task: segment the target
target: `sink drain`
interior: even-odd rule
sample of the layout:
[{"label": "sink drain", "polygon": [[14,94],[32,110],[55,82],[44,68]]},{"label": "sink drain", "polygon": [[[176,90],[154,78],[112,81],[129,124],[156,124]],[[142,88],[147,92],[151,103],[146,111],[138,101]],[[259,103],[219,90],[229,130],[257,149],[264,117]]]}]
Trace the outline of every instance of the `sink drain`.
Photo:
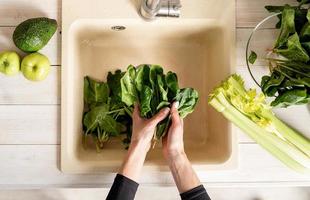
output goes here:
[{"label": "sink drain", "polygon": [[126,29],[126,27],[124,26],[112,26],[111,29],[117,31],[121,31]]}]

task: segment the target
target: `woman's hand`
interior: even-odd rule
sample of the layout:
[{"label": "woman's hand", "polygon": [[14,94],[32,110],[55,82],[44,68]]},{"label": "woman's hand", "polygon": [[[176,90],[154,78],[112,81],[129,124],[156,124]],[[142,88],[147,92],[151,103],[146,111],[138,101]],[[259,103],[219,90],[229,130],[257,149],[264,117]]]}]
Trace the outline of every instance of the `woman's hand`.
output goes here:
[{"label": "woman's hand", "polygon": [[171,118],[172,122],[168,132],[163,141],[163,154],[166,159],[173,176],[176,184],[180,193],[183,193],[200,185],[199,179],[193,169],[190,162],[187,157],[184,150],[183,135],[183,121],[180,117],[178,111],[178,102],[174,102],[171,108]]},{"label": "woman's hand", "polygon": [[139,106],[135,104],[135,106],[132,118],[133,118],[133,129],[132,133],[131,142],[127,154],[124,159],[122,166],[119,173],[137,182],[138,179],[145,160],[146,154],[150,148],[152,139],[155,132],[156,125],[166,117],[169,113],[170,109],[166,108],[163,109],[150,119],[145,119],[140,116]]},{"label": "woman's hand", "polygon": [[183,121],[180,117],[178,111],[178,102],[174,102],[170,110],[172,123],[167,134],[163,139],[163,154],[165,158],[167,161],[171,161],[177,157],[182,156],[186,153],[184,152],[183,135]]},{"label": "woman's hand", "polygon": [[166,118],[169,113],[170,109],[168,107],[164,108],[161,110],[154,116],[150,119],[146,119],[141,117],[140,114],[140,110],[138,105],[136,104],[134,108],[133,115],[133,129],[130,146],[134,146],[138,145],[139,146],[144,147],[146,152],[150,149],[152,139],[155,132],[156,127],[159,122]]}]

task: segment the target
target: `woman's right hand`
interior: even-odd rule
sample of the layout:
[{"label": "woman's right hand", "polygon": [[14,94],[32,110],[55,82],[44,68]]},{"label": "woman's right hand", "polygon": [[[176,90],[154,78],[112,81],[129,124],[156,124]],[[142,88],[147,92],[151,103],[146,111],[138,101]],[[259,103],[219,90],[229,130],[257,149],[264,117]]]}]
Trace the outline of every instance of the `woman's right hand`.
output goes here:
[{"label": "woman's right hand", "polygon": [[170,112],[172,122],[167,134],[163,139],[163,154],[165,158],[168,162],[170,162],[176,159],[181,156],[185,155],[184,149],[183,136],[183,121],[180,117],[177,109],[179,104],[178,102],[174,102],[171,107]]}]

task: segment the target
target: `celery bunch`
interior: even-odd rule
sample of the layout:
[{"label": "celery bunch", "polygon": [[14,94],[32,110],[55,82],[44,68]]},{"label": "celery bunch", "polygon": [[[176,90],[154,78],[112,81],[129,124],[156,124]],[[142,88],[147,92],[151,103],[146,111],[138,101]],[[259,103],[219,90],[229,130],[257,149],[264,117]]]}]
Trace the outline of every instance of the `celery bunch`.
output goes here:
[{"label": "celery bunch", "polygon": [[310,140],[295,130],[291,128],[275,116],[270,107],[265,102],[265,96],[262,94],[257,95],[255,90],[252,89],[248,90],[245,89],[243,79],[238,75],[234,74],[229,77],[218,87],[217,86],[209,97],[209,104],[213,106],[216,110],[220,112],[229,120],[241,129],[260,145],[281,161],[286,165],[298,172],[310,174]]}]

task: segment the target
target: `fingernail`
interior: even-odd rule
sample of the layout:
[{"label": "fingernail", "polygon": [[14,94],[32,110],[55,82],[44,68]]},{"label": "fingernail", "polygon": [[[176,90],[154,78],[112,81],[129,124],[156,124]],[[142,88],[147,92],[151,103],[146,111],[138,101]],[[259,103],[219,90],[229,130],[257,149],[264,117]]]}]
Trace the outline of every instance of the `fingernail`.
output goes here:
[{"label": "fingernail", "polygon": [[171,110],[167,107],[164,108],[164,113],[167,113]]},{"label": "fingernail", "polygon": [[175,103],[174,101],[174,106],[177,110],[179,106],[179,102],[177,101]]}]

